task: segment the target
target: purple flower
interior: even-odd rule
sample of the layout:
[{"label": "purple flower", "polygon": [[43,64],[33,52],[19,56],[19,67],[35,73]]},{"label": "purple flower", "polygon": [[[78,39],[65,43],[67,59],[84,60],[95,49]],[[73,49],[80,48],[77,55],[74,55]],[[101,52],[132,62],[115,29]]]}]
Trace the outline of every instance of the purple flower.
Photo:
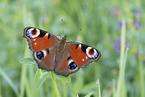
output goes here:
[{"label": "purple flower", "polygon": [[[122,22],[118,22],[118,29],[121,30],[122,28]],[[126,21],[125,24],[126,28],[128,28],[127,23]]]},{"label": "purple flower", "polygon": [[119,6],[115,6],[112,10],[111,12],[112,16],[119,18],[121,15],[120,9]]},{"label": "purple flower", "polygon": [[[120,50],[121,46],[121,38],[120,37],[115,40],[114,51],[116,51],[116,52]],[[130,43],[128,42],[126,42],[125,45],[126,47],[130,47]]]},{"label": "purple flower", "polygon": [[134,20],[133,25],[136,29],[140,29],[142,26],[141,22],[139,21],[135,21]]},{"label": "purple flower", "polygon": [[121,38],[120,37],[115,40],[114,51],[119,51],[120,49]]},{"label": "purple flower", "polygon": [[135,11],[134,14],[135,18],[139,19],[143,16],[142,15],[141,11]]}]

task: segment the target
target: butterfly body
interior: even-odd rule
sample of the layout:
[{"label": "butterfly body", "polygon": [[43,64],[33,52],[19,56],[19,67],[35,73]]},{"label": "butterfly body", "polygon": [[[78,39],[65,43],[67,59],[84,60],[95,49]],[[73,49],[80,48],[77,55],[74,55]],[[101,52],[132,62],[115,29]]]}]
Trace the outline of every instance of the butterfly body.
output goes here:
[{"label": "butterfly body", "polygon": [[28,41],[29,47],[33,52],[34,59],[35,59],[38,65],[38,67],[49,71],[53,71],[56,73],[67,77],[68,75],[77,71],[82,67],[85,67],[90,63],[94,61],[96,62],[100,57],[101,56],[100,52],[96,49],[92,47],[90,47],[81,43],[73,42],[66,42],[66,36],[65,36],[61,39],[59,39],[54,35],[43,30],[37,28],[31,27],[26,27],[24,30],[24,36]]}]

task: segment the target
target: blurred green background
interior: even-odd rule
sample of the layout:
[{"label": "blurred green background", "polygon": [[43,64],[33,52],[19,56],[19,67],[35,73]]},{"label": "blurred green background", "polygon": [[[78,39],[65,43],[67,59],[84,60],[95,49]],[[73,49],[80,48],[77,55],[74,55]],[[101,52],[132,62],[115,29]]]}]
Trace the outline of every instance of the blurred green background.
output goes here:
[{"label": "blurred green background", "polygon": [[[143,0],[75,0],[0,0],[0,97],[58,97],[58,93],[62,97],[85,97],[130,97],[145,97],[145,52],[145,1]],[[80,69],[79,71],[71,75],[67,78],[54,74],[54,78],[52,73],[38,69],[37,64],[33,62],[32,52],[28,48],[28,44],[23,37],[23,29],[28,26],[31,26],[40,28],[45,30],[57,36],[61,36],[67,35],[67,41],[73,41],[82,42],[93,47],[97,49],[103,54],[96,64],[95,61],[85,68]],[[53,82],[56,82],[57,88],[56,90]],[[122,63],[125,68],[120,67]],[[99,80],[99,84],[96,84],[96,81]],[[19,61],[23,61],[24,59],[25,61],[20,63]],[[128,51],[125,50],[129,47]],[[121,54],[123,57],[121,60]],[[56,92],[57,89],[59,93]],[[124,27],[125,29],[121,28]],[[51,79],[56,78],[53,80]]]}]

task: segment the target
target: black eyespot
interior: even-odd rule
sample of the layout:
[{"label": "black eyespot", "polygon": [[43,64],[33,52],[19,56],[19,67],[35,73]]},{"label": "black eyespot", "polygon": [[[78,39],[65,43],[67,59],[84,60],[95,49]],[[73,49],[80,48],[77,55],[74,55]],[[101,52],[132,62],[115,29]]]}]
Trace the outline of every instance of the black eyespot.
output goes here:
[{"label": "black eyespot", "polygon": [[70,55],[67,59],[68,62],[70,58],[71,60],[71,56]]},{"label": "black eyespot", "polygon": [[49,54],[49,49],[47,49],[47,54]]},{"label": "black eyespot", "polygon": [[86,49],[89,47],[87,45],[81,44],[82,46],[81,45],[81,50],[85,53],[86,53]]},{"label": "black eyespot", "polygon": [[77,44],[76,46],[76,50],[78,48],[79,44]]},{"label": "black eyespot", "polygon": [[41,60],[44,58],[44,55],[42,51],[40,51],[36,53],[37,58]]},{"label": "black eyespot", "polygon": [[50,38],[50,34],[48,34],[48,40]]},{"label": "black eyespot", "polygon": [[76,68],[78,66],[73,62],[69,65],[69,69],[71,69],[71,70]]},{"label": "black eyespot", "polygon": [[40,31],[40,33],[38,37],[44,37],[46,33],[45,31],[39,29]]},{"label": "black eyespot", "polygon": [[26,32],[26,37],[27,35],[30,39],[30,36],[28,30]]}]

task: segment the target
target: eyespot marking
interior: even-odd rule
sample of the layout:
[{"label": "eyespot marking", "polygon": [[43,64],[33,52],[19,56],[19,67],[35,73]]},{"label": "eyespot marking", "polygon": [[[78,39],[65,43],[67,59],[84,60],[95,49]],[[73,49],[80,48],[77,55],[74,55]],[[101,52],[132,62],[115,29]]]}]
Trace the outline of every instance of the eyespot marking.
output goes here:
[{"label": "eyespot marking", "polygon": [[31,31],[32,35],[36,35],[37,34],[37,30],[35,28]]},{"label": "eyespot marking", "polygon": [[78,48],[79,44],[77,44],[76,46],[76,50]]},{"label": "eyespot marking", "polygon": [[94,53],[94,49],[90,49],[89,52],[90,55],[93,55]]},{"label": "eyespot marking", "polygon": [[67,59],[68,63],[68,67],[71,71],[72,70],[76,69],[77,65],[76,64],[70,55]]},{"label": "eyespot marking", "polygon": [[49,50],[44,50],[36,52],[35,52],[34,56],[36,56],[34,57],[40,60],[43,60],[46,56],[48,52],[49,54]]},{"label": "eyespot marking", "polygon": [[69,69],[72,70],[76,68],[77,67],[76,63],[73,62],[69,64]]},{"label": "eyespot marking", "polygon": [[38,37],[44,37],[46,34],[46,32],[42,30],[40,30],[39,29],[40,33]]},{"label": "eyespot marking", "polygon": [[86,53],[86,49],[89,47],[86,45],[82,44],[81,50],[85,53]]},{"label": "eyespot marking", "polygon": [[89,47],[86,49],[86,53],[90,59],[96,59],[98,57],[98,53],[97,50],[93,49],[95,48]]},{"label": "eyespot marking", "polygon": [[71,59],[72,59],[70,55],[67,59],[68,62],[70,58]]},{"label": "eyespot marking", "polygon": [[47,54],[49,54],[49,49],[47,49]]},{"label": "eyespot marking", "polygon": [[44,55],[42,51],[40,51],[36,53],[37,58],[41,60],[44,59]]},{"label": "eyespot marking", "polygon": [[30,37],[28,38],[33,38],[38,37],[39,33],[40,35],[40,30],[39,30],[35,28],[28,28],[26,31],[26,36]]},{"label": "eyespot marking", "polygon": [[69,59],[68,62],[68,64],[72,64],[70,63],[75,62],[71,59]]}]

